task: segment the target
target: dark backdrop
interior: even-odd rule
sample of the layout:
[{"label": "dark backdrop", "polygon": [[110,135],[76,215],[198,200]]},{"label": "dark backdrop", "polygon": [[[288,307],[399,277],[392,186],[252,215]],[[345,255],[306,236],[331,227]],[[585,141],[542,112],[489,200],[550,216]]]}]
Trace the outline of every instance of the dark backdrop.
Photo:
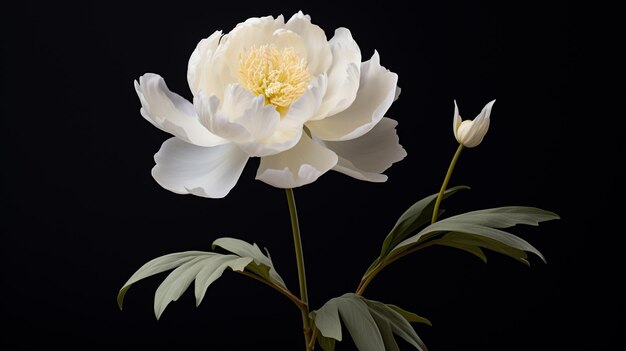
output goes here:
[{"label": "dark backdrop", "polygon": [[[464,151],[450,184],[470,184],[472,189],[445,203],[451,213],[505,205],[530,205],[557,212],[564,219],[539,226],[512,229],[545,253],[548,265],[531,256],[531,268],[490,252],[488,265],[463,252],[441,247],[430,248],[393,264],[371,284],[366,297],[399,305],[431,319],[434,327],[414,326],[431,350],[608,349],[624,325],[624,302],[616,283],[624,278],[610,233],[600,232],[601,219],[611,214],[611,187],[623,174],[622,162],[614,162],[610,174],[597,156],[622,148],[610,132],[600,139],[594,125],[610,125],[594,116],[578,116],[574,69],[578,51],[567,5],[557,2],[539,7],[471,2],[460,6],[433,1],[415,4],[415,10],[385,1],[373,7],[364,2],[340,7],[330,4],[227,3],[90,5],[75,7],[25,5],[2,13],[2,149],[2,262],[0,313],[4,327],[0,343],[15,346],[51,345],[116,347],[149,345],[171,348],[195,345],[204,349],[297,349],[301,347],[300,315],[290,302],[257,282],[228,272],[209,289],[203,303],[196,309],[191,291],[170,305],[159,322],[152,312],[153,293],[164,275],[137,283],[127,294],[125,311],[119,312],[114,299],[119,288],[140,265],[157,256],[183,250],[209,250],[213,239],[229,235],[266,246],[290,288],[298,290],[285,193],[253,179],[259,159],[251,160],[234,190],[224,199],[214,200],[173,194],[160,188],[150,176],[153,155],[168,136],[142,119],[132,81],[147,71],[162,74],[172,90],[190,99],[186,78],[187,59],[198,41],[219,29],[228,31],[247,17],[284,14],[288,18],[300,8],[331,35],[336,27],[349,27],[366,60],[377,49],[383,65],[398,73],[402,94],[387,114],[399,121],[398,135],[409,156],[388,170],[389,182],[381,184],[364,183],[331,171],[310,185],[295,190],[300,214],[312,306],[317,308],[328,299],[353,290],[398,216],[414,201],[437,191],[456,145],[452,132],[453,99],[457,99],[464,118],[473,118],[489,100],[496,98],[490,131],[479,148]],[[337,350],[352,350],[350,342],[342,342]],[[589,143],[598,149],[584,151]]]}]

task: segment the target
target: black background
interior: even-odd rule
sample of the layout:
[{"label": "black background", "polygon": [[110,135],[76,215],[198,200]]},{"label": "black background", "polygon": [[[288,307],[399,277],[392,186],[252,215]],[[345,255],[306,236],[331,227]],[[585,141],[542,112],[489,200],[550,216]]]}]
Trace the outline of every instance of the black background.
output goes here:
[{"label": "black background", "polygon": [[[556,2],[538,7],[474,2],[459,5],[431,1],[406,7],[386,1],[373,7],[363,3],[341,7],[335,4],[230,3],[90,5],[75,7],[26,5],[2,13],[2,149],[2,262],[0,311],[3,325],[0,344],[26,347],[40,345],[125,347],[131,345],[171,348],[194,345],[207,349],[301,349],[301,318],[290,302],[261,284],[228,272],[209,289],[203,303],[197,309],[190,291],[169,306],[159,322],[152,312],[153,294],[164,275],[142,281],[129,290],[123,313],[115,305],[117,290],[139,266],[158,255],[187,250],[209,250],[213,239],[230,235],[268,247],[280,274],[295,292],[297,281],[285,193],[253,179],[259,159],[251,160],[235,188],[225,199],[215,200],[173,194],[160,188],[150,176],[154,153],[169,136],[142,119],[132,81],[147,71],[162,74],[171,89],[190,99],[186,78],[187,59],[199,40],[219,29],[227,31],[248,17],[284,14],[287,19],[300,8],[331,37],[336,27],[349,27],[366,60],[378,49],[382,64],[398,74],[402,95],[386,115],[399,120],[398,135],[409,156],[388,170],[389,182],[381,184],[364,183],[332,171],[310,185],[295,190],[301,222],[312,306],[317,309],[328,299],[353,290],[398,216],[414,201],[437,191],[456,145],[452,132],[453,98],[458,101],[463,118],[473,118],[489,100],[496,98],[490,131],[480,147],[464,151],[451,182],[473,187],[443,204],[452,213],[505,205],[536,206],[559,213],[563,220],[512,230],[544,252],[548,265],[531,256],[531,268],[490,252],[488,265],[465,253],[442,247],[430,248],[393,264],[372,283],[365,296],[396,304],[431,319],[434,327],[414,326],[431,350],[609,349],[624,326],[623,292],[616,284],[624,279],[618,254],[619,228],[604,231],[604,219],[619,212],[606,203],[614,197],[611,189],[623,175],[622,161],[601,161],[623,148],[615,136],[609,120],[578,114],[577,59],[580,53],[567,4]],[[338,350],[353,349],[348,340],[338,345]]]}]

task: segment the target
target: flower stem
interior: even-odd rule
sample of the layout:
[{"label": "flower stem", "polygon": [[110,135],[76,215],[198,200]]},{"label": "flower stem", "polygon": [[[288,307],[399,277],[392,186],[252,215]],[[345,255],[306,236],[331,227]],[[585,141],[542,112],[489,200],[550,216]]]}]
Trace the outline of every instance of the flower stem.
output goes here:
[{"label": "flower stem", "polygon": [[365,290],[377,274],[381,272],[387,266],[401,258],[409,254],[419,250],[430,246],[434,244],[431,240],[422,244],[409,249],[395,256],[388,260],[381,261],[360,283],[355,293],[357,295],[361,296],[364,294]]},{"label": "flower stem", "polygon": [[[433,242],[427,242],[404,251],[388,260],[383,260],[368,274],[361,281],[355,293],[357,295],[362,295],[367,287],[377,274],[385,268],[385,267],[408,254],[429,246],[433,244]],[[451,161],[442,185],[434,206],[431,223],[435,223],[438,217],[440,204],[443,198],[446,189],[457,161],[463,149],[463,145],[460,143]]]},{"label": "flower stem", "polygon": [[463,148],[463,144],[459,144],[459,146],[456,151],[453,157],[448,169],[436,201],[435,204],[431,221],[431,223],[435,223],[438,217],[439,208],[445,191],[452,174],[453,170]]},{"label": "flower stem", "polygon": [[260,277],[257,275],[244,270],[245,271],[236,271],[236,272],[254,279],[271,287],[279,292],[288,298],[300,309],[305,306],[304,302],[300,300],[297,296],[294,295],[289,291]]},{"label": "flower stem", "polygon": [[289,209],[292,227],[293,236],[297,265],[300,293],[300,299],[304,304],[300,308],[302,316],[303,329],[304,333],[306,350],[313,350],[313,348],[310,344],[312,334],[311,325],[309,314],[308,298],[306,278],[301,238],[294,194],[292,189],[286,189],[286,193]]}]

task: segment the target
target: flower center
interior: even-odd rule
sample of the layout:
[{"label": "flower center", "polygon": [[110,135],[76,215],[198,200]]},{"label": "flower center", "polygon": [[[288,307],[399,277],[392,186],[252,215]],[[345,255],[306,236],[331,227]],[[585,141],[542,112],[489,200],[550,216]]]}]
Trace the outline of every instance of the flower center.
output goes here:
[{"label": "flower center", "polygon": [[256,95],[264,95],[266,104],[273,104],[282,117],[287,112],[291,104],[304,94],[311,76],[307,70],[307,63],[305,59],[300,58],[292,46],[281,50],[269,45],[255,46],[243,52],[239,57],[239,76],[242,86]]}]

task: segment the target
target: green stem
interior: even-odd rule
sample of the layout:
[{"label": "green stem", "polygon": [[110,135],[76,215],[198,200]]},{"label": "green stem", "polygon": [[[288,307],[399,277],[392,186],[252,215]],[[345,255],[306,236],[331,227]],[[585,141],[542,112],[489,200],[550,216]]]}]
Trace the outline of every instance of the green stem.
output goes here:
[{"label": "green stem", "polygon": [[432,245],[435,243],[433,241],[429,241],[411,248],[399,254],[392,257],[391,259],[382,261],[365,277],[361,281],[355,293],[357,295],[363,296],[365,290],[377,274],[390,264],[407,255],[414,252]]},{"label": "green stem", "polygon": [[262,278],[257,275],[244,270],[245,271],[236,271],[236,272],[254,279],[267,285],[271,287],[279,292],[288,298],[300,309],[305,306],[305,303],[298,298],[298,297],[294,295],[289,291]]},{"label": "green stem", "polygon": [[[355,293],[358,295],[363,295],[364,291],[377,274],[390,264],[410,253],[429,246],[433,244],[433,242],[426,242],[426,243],[416,246],[401,253],[388,260],[383,260],[368,274],[361,281]],[[435,223],[439,214],[439,208],[453,171],[459,157],[464,146],[460,143],[452,159],[448,169],[439,193],[435,203],[431,223]]]},{"label": "green stem", "polygon": [[459,146],[456,151],[453,157],[448,169],[442,185],[440,191],[436,200],[433,212],[431,223],[435,223],[438,217],[438,215],[440,204],[447,186],[450,179],[456,163],[458,159],[463,148],[463,144],[459,144]]},{"label": "green stem", "polygon": [[312,334],[311,325],[309,314],[308,298],[306,278],[304,261],[301,238],[294,194],[292,189],[286,189],[286,193],[289,209],[292,227],[293,236],[297,265],[300,293],[300,299],[304,304],[300,308],[302,316],[303,329],[304,333],[306,350],[308,351],[313,349],[310,344]]}]

